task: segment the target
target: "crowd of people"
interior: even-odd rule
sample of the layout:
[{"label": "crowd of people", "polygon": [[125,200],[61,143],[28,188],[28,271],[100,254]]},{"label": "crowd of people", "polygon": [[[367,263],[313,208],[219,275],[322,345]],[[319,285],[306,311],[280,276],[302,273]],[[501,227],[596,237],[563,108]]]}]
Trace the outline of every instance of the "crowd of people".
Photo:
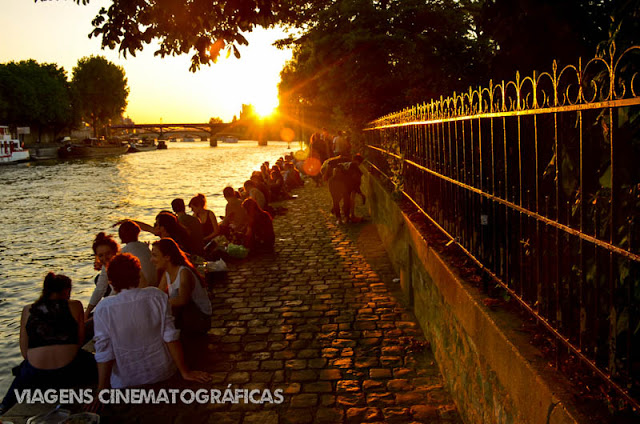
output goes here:
[{"label": "crowd of people", "polygon": [[[189,369],[182,344],[188,337],[198,337],[210,330],[212,310],[205,279],[192,262],[194,258],[217,259],[225,242],[240,244],[251,252],[273,251],[275,242],[273,218],[279,211],[272,203],[293,198],[291,191],[304,185],[303,175],[310,177],[319,185],[327,182],[333,200],[332,211],[339,223],[359,221],[354,212],[354,199],[360,193],[361,155],[351,156],[348,138],[340,132],[332,140],[326,131],[312,135],[309,158],[298,161],[292,153],[281,157],[272,166],[265,161],[237,191],[231,187],[224,188],[223,195],[226,201],[225,214],[219,222],[213,211],[207,209],[206,195],[198,194],[187,203],[193,214],[187,214],[184,200],[178,197],[171,202],[172,212],[165,210],[157,214],[153,225],[129,219],[117,222],[120,244],[113,237],[102,232],[96,235],[92,247],[96,272],[95,288],[85,309],[79,301],[71,299],[72,283],[69,277],[49,273],[45,278],[40,299],[23,308],[20,329],[20,348],[24,361],[14,369],[15,379],[0,406],[0,415],[16,403],[15,390],[30,388],[56,388],[97,383],[98,389],[130,387],[162,381],[172,376],[177,370],[185,380],[205,382],[211,377],[206,373]],[[159,238],[150,245],[138,240],[141,231],[148,231]],[[90,339],[94,340],[95,356],[81,348]],[[322,165],[309,167],[309,160],[318,160]]]}]

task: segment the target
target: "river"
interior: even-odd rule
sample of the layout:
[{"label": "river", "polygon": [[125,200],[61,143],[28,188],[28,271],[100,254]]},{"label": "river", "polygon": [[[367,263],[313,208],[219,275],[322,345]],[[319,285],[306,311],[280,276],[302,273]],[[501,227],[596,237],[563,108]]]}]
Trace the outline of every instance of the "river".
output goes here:
[{"label": "river", "polygon": [[[225,201],[221,190],[229,185],[237,189],[264,160],[273,163],[288,150],[285,142],[269,142],[269,146],[258,146],[256,141],[241,141],[236,144],[220,144],[214,149],[204,142],[184,143],[168,143],[168,149],[130,154],[109,158],[38,162],[0,166],[0,311],[0,397],[11,384],[11,369],[21,361],[19,349],[19,318],[22,307],[36,300],[40,294],[44,277],[48,271],[65,274],[73,280],[72,298],[80,300],[85,307],[93,289],[93,263],[92,240],[98,232],[104,231],[117,237],[117,229],[111,226],[120,219],[129,218],[153,224],[156,214],[162,210],[171,210],[170,201],[179,196],[187,202],[199,192],[206,195],[209,208],[217,215],[224,215]],[[155,236],[144,232],[140,238],[143,242],[155,240]]]}]

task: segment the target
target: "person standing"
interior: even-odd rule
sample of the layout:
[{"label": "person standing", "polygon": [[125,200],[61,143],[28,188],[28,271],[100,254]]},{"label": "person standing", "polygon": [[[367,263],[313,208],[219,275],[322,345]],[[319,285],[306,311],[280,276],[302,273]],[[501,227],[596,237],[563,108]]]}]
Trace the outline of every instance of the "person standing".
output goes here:
[{"label": "person standing", "polygon": [[347,139],[342,131],[338,131],[337,135],[333,141],[333,152],[334,156],[346,155],[350,155],[350,146]]},{"label": "person standing", "polygon": [[326,128],[322,127],[322,132],[320,136],[320,141],[321,163],[324,163],[330,156],[332,149],[332,143],[333,139]]},{"label": "person standing", "polygon": [[343,224],[342,216],[340,212],[340,205],[342,202],[342,210],[344,218],[344,222],[355,222],[360,220],[354,215],[355,198],[355,194],[358,193],[364,197],[360,189],[362,171],[358,168],[363,161],[363,157],[357,153],[351,162],[347,162],[345,158],[341,156],[330,160],[325,163],[326,167],[325,174],[328,178],[329,189],[332,199],[332,207],[331,211],[337,218],[337,224]]}]

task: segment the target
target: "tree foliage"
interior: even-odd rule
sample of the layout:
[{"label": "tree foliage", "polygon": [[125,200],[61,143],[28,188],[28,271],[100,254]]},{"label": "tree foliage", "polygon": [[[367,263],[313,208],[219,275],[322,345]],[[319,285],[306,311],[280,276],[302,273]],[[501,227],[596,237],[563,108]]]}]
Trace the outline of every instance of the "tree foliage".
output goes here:
[{"label": "tree foliage", "polygon": [[280,42],[294,47],[294,57],[282,72],[281,92],[292,113],[302,107],[321,120],[328,116],[333,116],[335,124],[359,127],[368,120],[405,107],[465,90],[470,86],[488,85],[489,80],[513,80],[517,70],[528,76],[534,70],[550,70],[553,59],[557,59],[561,65],[576,64],[579,56],[590,58],[595,55],[597,44],[606,39],[612,14],[617,10],[629,10],[637,0],[603,0],[592,2],[572,0],[334,0],[315,10],[316,15],[310,18],[302,35]]},{"label": "tree foliage", "polygon": [[124,70],[101,56],[92,56],[80,59],[72,72],[72,87],[76,106],[83,119],[91,123],[94,129],[94,133],[97,135],[99,127],[105,124],[111,119],[119,117],[126,107],[129,90]]},{"label": "tree foliage", "polygon": [[365,0],[340,0],[320,12],[315,24],[299,39],[287,41],[294,46],[294,57],[282,72],[281,92],[290,104],[307,104],[345,118],[340,124],[358,127],[368,120],[384,113],[434,97],[451,90],[465,88],[474,69],[473,53],[465,28],[464,15],[458,2],[447,0],[403,0],[380,2]]},{"label": "tree foliage", "polygon": [[73,126],[74,120],[70,90],[65,70],[54,64],[39,64],[32,60],[27,61],[13,62],[0,65],[0,122],[6,123],[13,126],[28,126],[35,127],[40,133],[44,130],[51,130],[56,133]]},{"label": "tree foliage", "polygon": [[[244,34],[250,32],[257,26],[268,28],[276,24],[302,25],[314,11],[331,1],[327,0],[304,1],[290,0],[273,1],[269,0],[188,0],[181,1],[171,0],[112,0],[110,6],[102,8],[92,22],[94,28],[90,36],[101,37],[102,46],[112,49],[118,48],[124,55],[129,54],[134,55],[153,41],[159,42],[159,49],[154,53],[162,57],[193,52],[191,70],[196,71],[201,64],[209,64],[215,61],[223,50],[240,58],[240,46],[248,44]],[[90,0],[75,0],[76,3],[88,4]]]},{"label": "tree foliage", "polygon": [[627,2],[618,0],[585,1],[581,0],[485,0],[475,9],[472,17],[485,37],[491,40],[495,48],[492,53],[489,72],[495,78],[505,78],[512,79],[516,69],[528,75],[534,70],[549,69],[553,60],[557,60],[562,66],[577,63],[578,57],[590,58],[594,56],[597,44],[607,38],[611,15],[617,4]]}]

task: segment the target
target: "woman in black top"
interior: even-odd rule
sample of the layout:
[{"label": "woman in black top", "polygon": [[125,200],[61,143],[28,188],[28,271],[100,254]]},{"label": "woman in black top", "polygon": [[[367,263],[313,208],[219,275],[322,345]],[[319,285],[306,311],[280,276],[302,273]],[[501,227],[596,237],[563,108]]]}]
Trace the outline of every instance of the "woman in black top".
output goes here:
[{"label": "woman in black top", "polygon": [[14,389],[18,390],[39,388],[44,389],[75,385],[84,382],[90,382],[96,379],[97,375],[96,365],[91,354],[81,349],[84,340],[84,317],[82,303],[76,300],[70,300],[71,288],[71,281],[68,277],[50,272],[45,278],[41,297],[34,304],[23,307],[20,330],[20,349],[24,360],[14,372],[16,376],[7,394],[0,405],[0,415],[17,402]]}]

